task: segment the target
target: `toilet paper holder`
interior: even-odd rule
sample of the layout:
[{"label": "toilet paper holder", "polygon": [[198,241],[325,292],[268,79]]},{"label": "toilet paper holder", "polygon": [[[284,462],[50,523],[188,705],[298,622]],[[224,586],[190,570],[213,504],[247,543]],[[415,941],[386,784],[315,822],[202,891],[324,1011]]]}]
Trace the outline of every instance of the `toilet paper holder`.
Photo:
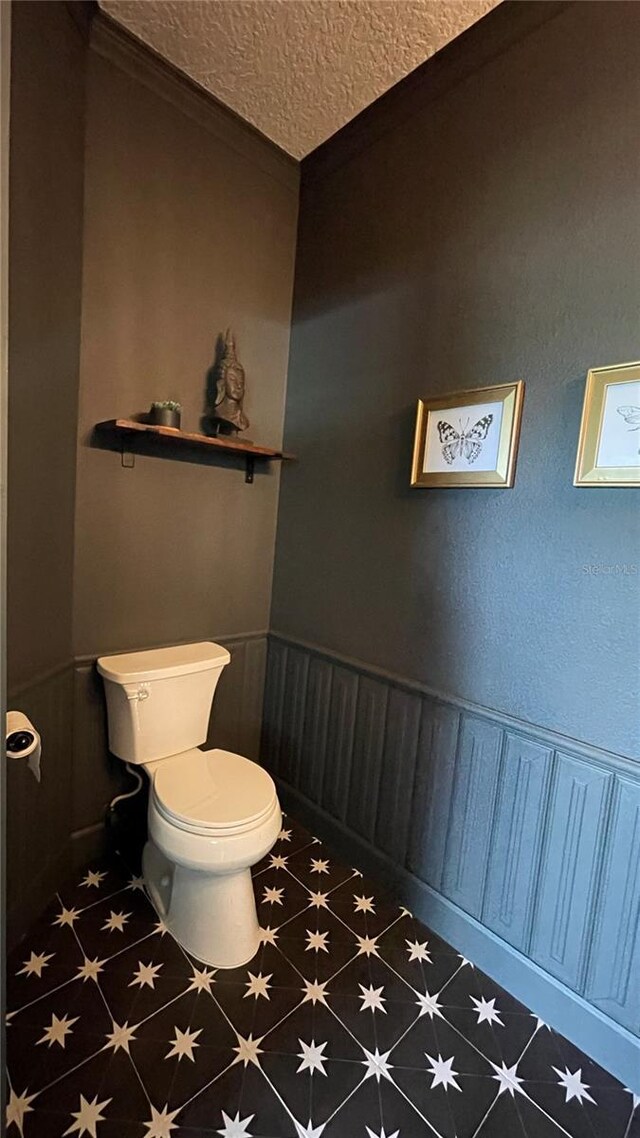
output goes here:
[{"label": "toilet paper holder", "polygon": [[7,751],[11,757],[18,758],[26,756],[34,746],[36,739],[36,735],[34,731],[28,730],[14,730],[7,733],[6,744]]},{"label": "toilet paper holder", "polygon": [[35,727],[24,713],[17,711],[7,711],[6,718],[5,746],[7,757],[13,759],[27,759],[29,767],[39,783],[40,776],[41,738]]}]

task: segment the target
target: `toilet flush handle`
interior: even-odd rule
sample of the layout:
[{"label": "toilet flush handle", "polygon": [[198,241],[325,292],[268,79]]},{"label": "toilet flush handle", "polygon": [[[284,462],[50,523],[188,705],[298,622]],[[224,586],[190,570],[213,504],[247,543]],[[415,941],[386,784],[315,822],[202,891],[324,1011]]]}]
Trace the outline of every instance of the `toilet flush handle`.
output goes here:
[{"label": "toilet flush handle", "polygon": [[141,702],[149,698],[150,693],[149,686],[143,683],[134,689],[126,689],[126,696],[129,701]]}]

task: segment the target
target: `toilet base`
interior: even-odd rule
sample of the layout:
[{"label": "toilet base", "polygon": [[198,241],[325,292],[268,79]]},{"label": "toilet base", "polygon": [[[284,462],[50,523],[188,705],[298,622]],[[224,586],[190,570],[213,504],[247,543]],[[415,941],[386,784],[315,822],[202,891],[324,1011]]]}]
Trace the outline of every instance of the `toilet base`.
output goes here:
[{"label": "toilet base", "polygon": [[159,917],[183,949],[203,963],[215,968],[228,969],[243,966],[254,957],[260,945],[260,934],[250,869],[246,868],[227,874],[211,874],[171,863],[152,841],[147,841],[143,854],[143,874],[148,893]]}]

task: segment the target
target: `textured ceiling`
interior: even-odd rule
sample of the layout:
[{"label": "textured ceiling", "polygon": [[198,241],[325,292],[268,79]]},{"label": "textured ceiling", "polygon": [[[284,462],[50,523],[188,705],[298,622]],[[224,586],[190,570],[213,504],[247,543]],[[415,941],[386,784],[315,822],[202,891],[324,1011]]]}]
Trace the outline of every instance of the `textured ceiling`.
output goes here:
[{"label": "textured ceiling", "polygon": [[297,159],[303,157],[414,68],[497,4],[498,0],[100,0],[105,11]]}]

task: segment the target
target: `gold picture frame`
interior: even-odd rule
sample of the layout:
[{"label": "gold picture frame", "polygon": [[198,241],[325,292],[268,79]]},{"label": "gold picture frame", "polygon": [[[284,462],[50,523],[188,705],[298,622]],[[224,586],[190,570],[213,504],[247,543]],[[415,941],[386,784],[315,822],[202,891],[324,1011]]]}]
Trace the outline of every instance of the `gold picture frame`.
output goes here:
[{"label": "gold picture frame", "polygon": [[517,381],[512,383],[454,392],[426,400],[418,399],[410,487],[511,488],[514,483],[524,392],[524,381]]},{"label": "gold picture frame", "polygon": [[587,373],[574,480],[575,487],[623,487],[640,485],[640,361],[591,369]]}]

